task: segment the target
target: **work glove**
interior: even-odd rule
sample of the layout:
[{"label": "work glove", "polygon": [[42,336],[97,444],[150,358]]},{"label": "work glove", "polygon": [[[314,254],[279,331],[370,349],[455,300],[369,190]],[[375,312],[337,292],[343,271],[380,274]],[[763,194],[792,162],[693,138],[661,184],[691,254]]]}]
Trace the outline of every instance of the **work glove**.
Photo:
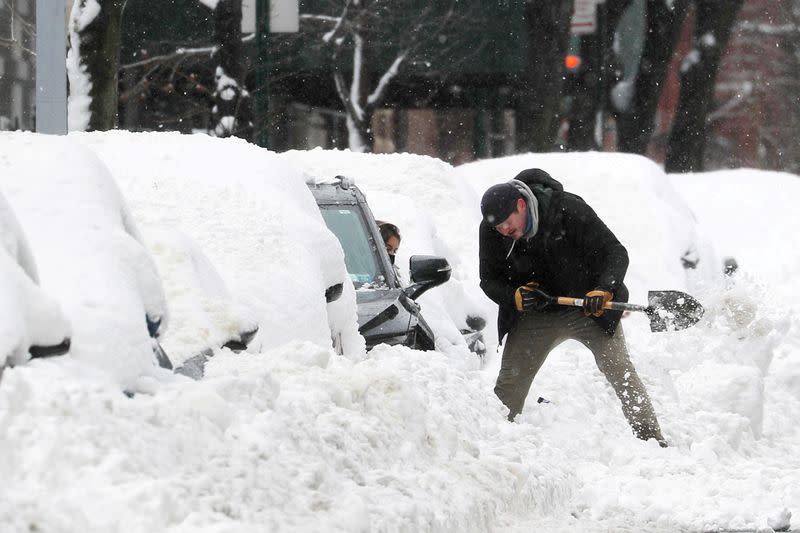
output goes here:
[{"label": "work glove", "polygon": [[599,318],[604,312],[604,305],[613,299],[613,293],[600,289],[596,289],[587,293],[583,299],[583,304],[584,314],[587,316],[591,315]]},{"label": "work glove", "polygon": [[536,281],[531,281],[526,284],[517,288],[514,294],[514,300],[517,311],[522,312],[533,310],[543,310],[551,301],[551,297],[539,289],[539,285]]}]

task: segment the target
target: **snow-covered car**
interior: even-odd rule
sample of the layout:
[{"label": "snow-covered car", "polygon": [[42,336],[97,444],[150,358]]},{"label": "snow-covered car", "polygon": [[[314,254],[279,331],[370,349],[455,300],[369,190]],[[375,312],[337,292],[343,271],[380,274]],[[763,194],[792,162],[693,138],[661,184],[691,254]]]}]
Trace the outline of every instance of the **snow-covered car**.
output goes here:
[{"label": "snow-covered car", "polygon": [[165,376],[158,367],[171,367],[157,341],[165,329],[168,317],[161,281],[152,258],[143,244],[138,229],[118,188],[107,169],[97,157],[71,138],[39,135],[30,133],[0,133],[0,186],[23,227],[38,268],[41,286],[56,299],[70,320],[72,331],[71,357],[91,364],[105,371],[127,391],[147,390],[149,379]]},{"label": "snow-covered car", "polygon": [[[257,324],[259,330],[248,344],[249,352],[260,352],[294,341],[309,341],[355,358],[363,357],[364,341],[357,331],[355,292],[349,281],[340,244],[328,230],[299,170],[279,160],[276,154],[235,138],[223,139],[173,133],[136,133],[117,131],[72,136],[99,156],[111,171],[145,233],[145,237],[165,276],[167,298],[175,314],[194,311],[185,302],[176,306],[174,295],[183,290],[198,293],[195,286],[204,275],[199,272],[172,276],[164,271],[174,259],[167,258],[168,248],[184,248],[183,262],[200,251],[209,262],[203,270],[220,275],[209,285],[224,288],[225,297],[214,301],[226,303],[227,312],[206,314],[206,318],[215,322],[214,331],[238,334]],[[217,350],[225,339],[215,333],[207,336],[200,326],[205,319],[190,324],[174,316],[181,324],[175,334],[192,341],[193,349],[202,348],[197,341],[207,340],[206,349]],[[169,333],[165,337],[165,346],[189,345]],[[166,231],[169,242],[150,241],[152,230],[157,230],[162,240]],[[192,350],[175,351],[176,366]]]},{"label": "snow-covered car", "polygon": [[311,151],[290,151],[279,154],[282,159],[304,170],[307,181],[319,177],[331,178],[337,174],[349,177],[369,200],[369,205],[376,218],[396,224],[402,235],[402,243],[397,252],[395,266],[406,284],[411,278],[408,268],[412,254],[445,257],[452,268],[450,281],[418,297],[425,319],[434,334],[437,351],[448,354],[455,364],[480,365],[482,360],[471,354],[484,352],[483,336],[493,337],[492,328],[480,329],[484,324],[492,322],[497,307],[479,293],[475,260],[477,249],[472,211],[462,208],[478,201],[472,198],[472,191],[451,177],[453,167],[439,159],[411,154],[370,154],[345,151],[316,149]]},{"label": "snow-covered car", "polygon": [[4,197],[0,193],[0,295],[0,375],[4,367],[20,364],[32,357],[44,357],[64,354],[70,349],[70,327],[57,302],[38,286],[38,271],[26,238],[14,214]]},{"label": "snow-covered car", "polygon": [[[402,344],[415,349],[430,350],[435,349],[435,334],[427,323],[416,299],[427,291],[448,281],[451,273],[451,268],[446,259],[441,257],[416,255],[410,257],[409,266],[411,285],[404,286],[391,262],[381,237],[378,226],[364,195],[347,177],[338,176],[333,179],[310,179],[308,183],[328,227],[339,240],[344,251],[346,267],[356,291],[358,310],[359,331],[365,337],[367,349],[379,344]],[[482,356],[485,351],[480,331],[486,323],[472,322],[475,328],[463,332],[468,338],[468,346]]]},{"label": "snow-covered car", "polygon": [[156,228],[143,228],[144,240],[152,254],[162,278],[170,314],[170,327],[162,338],[161,343],[175,368],[175,372],[197,379],[203,378],[206,361],[221,347],[237,352],[245,350],[258,331],[258,324],[251,311],[234,299],[224,281],[214,265],[194,240],[177,228],[165,226]]}]

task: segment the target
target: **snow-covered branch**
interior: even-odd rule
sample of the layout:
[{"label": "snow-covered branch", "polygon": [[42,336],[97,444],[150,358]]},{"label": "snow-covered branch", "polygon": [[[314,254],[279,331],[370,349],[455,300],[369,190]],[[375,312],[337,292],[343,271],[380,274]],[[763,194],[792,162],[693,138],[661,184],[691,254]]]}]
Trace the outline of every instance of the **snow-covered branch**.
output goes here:
[{"label": "snow-covered branch", "polygon": [[362,106],[363,89],[362,85],[364,72],[364,39],[358,32],[353,35],[354,46],[353,55],[353,72],[349,98],[355,112],[355,118],[360,121],[364,121],[364,110]]},{"label": "snow-covered branch", "polygon": [[219,48],[216,46],[205,46],[207,47],[187,48],[179,48],[171,53],[154,56],[141,60],[121,65],[121,70],[129,69],[151,65],[159,63],[168,63],[176,59],[181,59],[187,57],[206,54],[212,57]]},{"label": "snow-covered branch", "polygon": [[753,84],[750,82],[744,82],[739,86],[739,90],[730,99],[708,115],[708,121],[711,122],[722,119],[729,116],[735,110],[749,101],[753,93]]},{"label": "snow-covered branch", "polygon": [[800,35],[800,28],[795,24],[783,24],[777,25],[747,21],[737,24],[737,30],[742,32],[755,33],[767,35],[784,36]]},{"label": "snow-covered branch", "polygon": [[[369,2],[361,0],[331,2],[318,13],[301,13],[304,33],[315,36],[306,44],[320,46],[327,50],[336,93],[344,107],[348,126],[351,150],[371,149],[372,143],[371,123],[374,111],[384,103],[393,81],[397,79],[405,65],[438,64],[439,58],[447,57],[449,64],[463,59],[463,53],[453,56],[453,51],[466,49],[470,55],[481,46],[466,45],[457,36],[474,35],[479,32],[481,21],[473,16],[472,9],[458,0],[420,4],[409,0],[397,0],[390,2]],[[473,32],[468,31],[471,25],[475,27]]]},{"label": "snow-covered branch", "polygon": [[367,99],[367,103],[370,107],[377,106],[384,98],[387,88],[392,80],[398,75],[401,66],[408,54],[409,50],[403,50],[395,59],[391,66],[387,69],[381,77],[376,87]]},{"label": "snow-covered branch", "polygon": [[341,32],[344,22],[347,18],[351,3],[351,0],[347,0],[342,10],[341,14],[336,21],[334,28],[329,32],[322,36],[323,42],[328,43],[335,40],[336,36]]},{"label": "snow-covered branch", "polygon": [[340,71],[336,71],[333,76],[336,89],[339,97],[345,107],[347,113],[354,116],[358,114],[351,100],[348,96],[348,92],[344,78]]},{"label": "snow-covered branch", "polygon": [[300,14],[300,21],[317,21],[337,24],[340,20],[341,22],[342,17],[331,16],[319,14]]},{"label": "snow-covered branch", "polygon": [[[219,46],[214,45],[202,47],[186,48],[181,47],[170,53],[154,56],[127,64],[121,65],[121,70],[134,68],[163,63],[169,63],[174,60],[178,60],[194,56],[207,55],[211,57],[219,50]],[[254,34],[247,34],[241,38],[241,42],[244,43],[254,40]]]}]

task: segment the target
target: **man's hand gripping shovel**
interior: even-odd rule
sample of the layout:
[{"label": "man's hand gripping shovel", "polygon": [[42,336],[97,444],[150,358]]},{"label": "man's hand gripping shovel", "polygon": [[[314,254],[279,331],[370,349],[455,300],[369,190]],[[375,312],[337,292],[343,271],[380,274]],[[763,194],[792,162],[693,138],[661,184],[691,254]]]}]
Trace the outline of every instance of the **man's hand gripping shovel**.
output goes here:
[{"label": "man's hand gripping shovel", "polygon": [[[644,312],[650,320],[650,328],[652,332],[659,332],[681,330],[691,327],[701,319],[704,313],[702,305],[693,297],[681,291],[667,290],[663,291],[648,291],[648,306],[610,301],[602,307],[607,310]],[[551,302],[560,305],[582,307],[584,299],[569,297],[551,297]]]}]

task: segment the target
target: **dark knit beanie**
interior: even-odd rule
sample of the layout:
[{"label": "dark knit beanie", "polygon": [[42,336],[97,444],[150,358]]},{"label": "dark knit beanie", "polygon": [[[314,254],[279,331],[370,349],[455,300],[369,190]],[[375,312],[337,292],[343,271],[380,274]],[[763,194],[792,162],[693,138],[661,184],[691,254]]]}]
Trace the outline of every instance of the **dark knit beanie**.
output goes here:
[{"label": "dark knit beanie", "polygon": [[481,211],[484,221],[491,226],[495,226],[505,221],[516,209],[517,200],[522,197],[520,191],[513,185],[509,183],[503,183],[491,186],[484,194],[481,201]]}]

